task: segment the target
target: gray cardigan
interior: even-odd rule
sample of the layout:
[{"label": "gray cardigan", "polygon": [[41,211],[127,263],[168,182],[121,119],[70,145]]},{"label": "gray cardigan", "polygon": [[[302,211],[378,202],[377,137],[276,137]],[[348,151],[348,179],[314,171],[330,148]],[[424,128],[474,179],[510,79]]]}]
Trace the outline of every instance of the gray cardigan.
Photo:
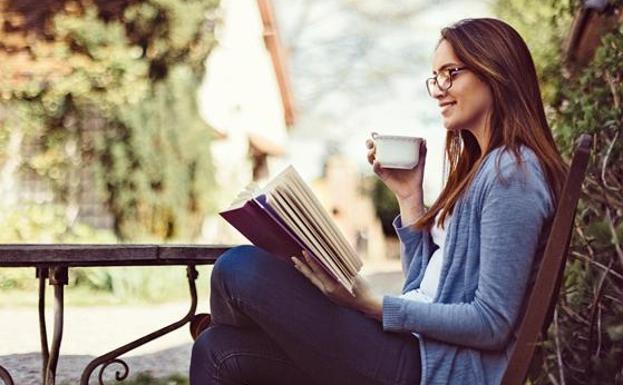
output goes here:
[{"label": "gray cardigan", "polygon": [[[402,332],[414,332],[418,334],[422,353],[422,384],[488,384],[499,384],[507,365],[511,347],[516,339],[516,329],[525,305],[524,301],[528,286],[544,248],[554,210],[554,205],[547,182],[534,152],[524,146],[521,150],[523,162],[518,163],[512,153],[498,148],[489,153],[472,183],[457,203],[447,229],[443,263],[438,290],[433,303],[424,303],[386,295],[383,300],[383,327],[385,331]],[[428,231],[418,231],[402,226],[399,217],[393,222],[401,244],[401,260],[406,279],[403,292],[417,288],[422,280],[428,260],[436,248]]]}]

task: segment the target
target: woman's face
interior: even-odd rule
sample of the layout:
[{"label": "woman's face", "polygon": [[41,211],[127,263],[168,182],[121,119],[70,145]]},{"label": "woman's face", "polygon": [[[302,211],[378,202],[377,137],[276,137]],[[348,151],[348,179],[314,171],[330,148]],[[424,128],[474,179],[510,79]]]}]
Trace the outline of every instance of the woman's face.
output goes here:
[{"label": "woman's face", "polygon": [[471,131],[477,137],[484,137],[487,129],[489,115],[492,111],[493,103],[492,94],[489,87],[471,71],[467,68],[456,71],[452,69],[466,67],[456,56],[450,43],[444,39],[440,43],[433,56],[433,76],[439,74],[445,76],[450,75],[452,82],[451,87],[445,91],[440,90],[437,86],[431,87],[431,95],[437,100],[440,107],[444,126],[449,130],[457,130],[466,129]]}]

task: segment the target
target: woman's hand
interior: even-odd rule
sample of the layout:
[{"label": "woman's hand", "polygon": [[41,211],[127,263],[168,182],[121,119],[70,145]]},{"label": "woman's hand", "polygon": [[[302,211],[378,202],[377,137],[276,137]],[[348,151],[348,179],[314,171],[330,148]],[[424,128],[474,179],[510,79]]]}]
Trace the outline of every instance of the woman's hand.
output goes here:
[{"label": "woman's hand", "polygon": [[411,225],[417,222],[425,212],[423,200],[423,178],[426,160],[427,149],[425,140],[420,142],[419,160],[417,166],[410,170],[383,168],[376,159],[376,149],[374,141],[369,139],[365,142],[368,149],[367,160],[373,166],[373,170],[381,180],[395,195],[399,204],[401,220],[403,225]]},{"label": "woman's hand", "polygon": [[417,166],[411,170],[382,168],[375,157],[376,149],[374,141],[369,139],[365,141],[368,149],[367,158],[369,163],[373,166],[373,170],[381,180],[396,196],[399,201],[406,201],[412,199],[422,199],[423,182],[423,178],[427,152],[426,143],[424,139],[420,144],[419,159]]},{"label": "woman's hand", "polygon": [[360,311],[370,317],[378,320],[382,320],[382,302],[381,298],[373,294],[368,285],[360,276],[356,277],[353,289],[354,296],[331,277],[327,275],[322,268],[306,251],[302,251],[304,262],[296,257],[291,257],[297,269],[304,275],[320,290],[332,301],[340,305]]}]

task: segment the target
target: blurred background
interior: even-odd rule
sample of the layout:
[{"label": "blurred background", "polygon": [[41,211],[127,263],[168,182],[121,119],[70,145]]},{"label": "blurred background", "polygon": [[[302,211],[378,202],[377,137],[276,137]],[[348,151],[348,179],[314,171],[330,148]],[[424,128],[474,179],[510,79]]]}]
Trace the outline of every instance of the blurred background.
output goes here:
[{"label": "blurred background", "polygon": [[[582,200],[556,327],[533,372],[533,383],[623,383],[623,261],[621,108],[623,60],[622,0],[0,0],[0,243],[169,243],[236,244],[246,241],[218,215],[249,182],[264,183],[291,163],[306,179],[365,262],[364,272],[375,282],[378,291],[394,293],[400,290],[398,243],[390,223],[399,210],[394,199],[372,173],[366,161],[365,140],[374,132],[425,137],[429,150],[425,176],[425,204],[432,204],[443,185],[443,150],[445,134],[435,101],[426,92],[424,79],[430,75],[432,56],[441,28],[466,17],[500,17],[514,26],[527,41],[537,66],[548,117],[561,151],[568,158],[578,132],[595,134],[595,152]],[[86,309],[104,304],[141,308],[147,305],[176,306],[186,295],[184,268],[71,269],[67,301],[71,306]],[[37,350],[38,339],[18,334],[16,309],[23,309],[25,318],[36,302],[34,272],[28,269],[0,269],[0,319],[7,343],[0,343],[0,357]],[[210,267],[200,268],[200,300],[207,305]],[[66,347],[71,354],[102,354],[101,342],[92,342],[93,349]],[[150,312],[142,318],[158,318]]]}]

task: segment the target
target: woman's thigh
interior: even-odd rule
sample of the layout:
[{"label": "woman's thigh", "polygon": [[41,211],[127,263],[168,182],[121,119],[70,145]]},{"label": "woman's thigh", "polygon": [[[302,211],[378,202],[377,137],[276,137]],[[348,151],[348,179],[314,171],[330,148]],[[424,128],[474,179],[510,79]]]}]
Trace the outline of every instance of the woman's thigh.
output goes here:
[{"label": "woman's thigh", "polygon": [[381,323],[365,316],[360,312],[337,305],[327,298],[287,261],[280,260],[255,247],[243,246],[232,249],[219,258],[212,274],[211,309],[215,323],[226,324],[240,327],[259,328],[282,349],[295,364],[320,384],[359,384],[419,384],[421,367],[418,341],[413,335],[384,332]]}]

